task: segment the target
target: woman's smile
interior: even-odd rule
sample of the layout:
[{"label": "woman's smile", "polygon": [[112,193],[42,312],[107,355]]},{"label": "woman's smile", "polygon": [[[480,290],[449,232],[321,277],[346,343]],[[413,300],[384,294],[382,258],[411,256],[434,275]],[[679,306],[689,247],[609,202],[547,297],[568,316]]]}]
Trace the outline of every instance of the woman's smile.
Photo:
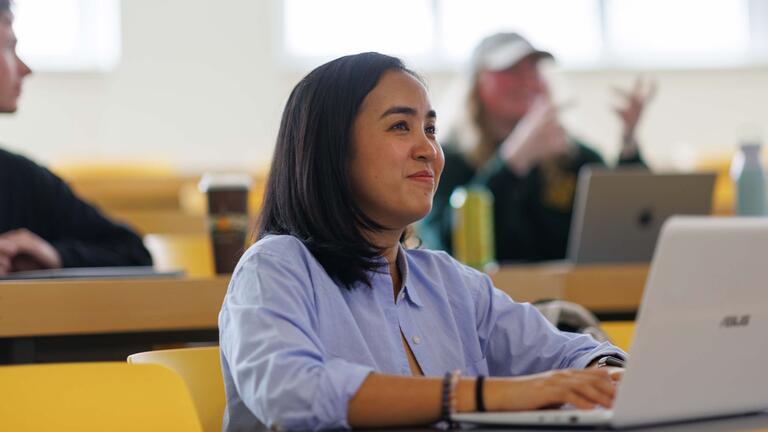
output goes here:
[{"label": "woman's smile", "polygon": [[431,185],[435,184],[434,174],[428,170],[422,170],[408,176],[407,178],[414,181]]}]

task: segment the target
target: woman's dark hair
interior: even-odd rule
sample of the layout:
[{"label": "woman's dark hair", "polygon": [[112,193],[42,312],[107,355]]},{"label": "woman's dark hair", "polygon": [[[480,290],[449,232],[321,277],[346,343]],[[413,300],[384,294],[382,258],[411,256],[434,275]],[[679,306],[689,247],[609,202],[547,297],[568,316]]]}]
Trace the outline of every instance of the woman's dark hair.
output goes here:
[{"label": "woman's dark hair", "polygon": [[12,8],[13,4],[12,0],[0,0],[0,13],[12,12]]},{"label": "woman's dark hair", "polygon": [[391,70],[406,72],[418,78],[415,73],[407,69],[400,59],[373,52],[369,52],[339,58],[316,68],[300,81],[293,90],[284,109],[266,189],[256,237],[260,239],[269,234],[290,234],[301,240],[330,276],[349,289],[357,282],[370,283],[367,272],[378,270],[381,264],[375,260],[383,252],[365,238],[361,230],[376,231],[384,228],[365,214],[353,198],[349,175],[349,167],[353,124],[364,98],[377,84],[384,73]]}]

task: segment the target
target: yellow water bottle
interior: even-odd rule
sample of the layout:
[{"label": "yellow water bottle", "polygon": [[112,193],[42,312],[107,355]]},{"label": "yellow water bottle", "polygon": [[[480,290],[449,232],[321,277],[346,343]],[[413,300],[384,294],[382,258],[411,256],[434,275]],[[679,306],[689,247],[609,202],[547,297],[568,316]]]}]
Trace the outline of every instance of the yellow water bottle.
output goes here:
[{"label": "yellow water bottle", "polygon": [[478,270],[485,271],[496,265],[495,254],[493,215],[493,196],[489,190],[481,186],[458,187],[449,198],[452,209],[452,247],[454,258]]}]

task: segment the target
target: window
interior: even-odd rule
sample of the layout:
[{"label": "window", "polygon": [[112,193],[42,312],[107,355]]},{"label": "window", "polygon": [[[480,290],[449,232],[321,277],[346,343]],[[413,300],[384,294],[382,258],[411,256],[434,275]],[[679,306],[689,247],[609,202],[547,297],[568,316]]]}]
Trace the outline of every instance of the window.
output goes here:
[{"label": "window", "polygon": [[630,63],[634,61],[650,64],[677,66],[695,65],[700,66],[715,66],[745,62],[749,47],[749,22],[746,2],[730,0],[621,0],[606,2],[606,40],[613,58],[617,63]]},{"label": "window", "polygon": [[476,0],[471,2],[459,0],[448,0],[439,2],[437,14],[442,30],[441,40],[445,57],[452,63],[460,63],[465,59],[469,58],[474,47],[483,37],[496,32],[507,31],[516,31],[529,38],[535,46],[552,52],[560,61],[572,64],[588,64],[596,62],[600,55],[600,25],[599,16],[594,13],[598,4],[597,0]]},{"label": "window", "polygon": [[18,47],[19,56],[34,70],[41,71],[104,71],[112,69],[118,62],[120,57],[120,27],[119,0],[16,0],[14,11],[15,15],[14,28],[19,40]]},{"label": "window", "polygon": [[417,55],[427,52],[434,44],[434,32],[430,0],[395,0],[375,1],[324,0],[320,1],[304,0],[285,0],[285,41],[287,49],[292,54],[303,57],[336,57],[341,55],[366,51],[397,52],[401,55]]},{"label": "window", "polygon": [[760,0],[414,0],[392,0],[385,2],[374,0],[286,0],[283,4],[282,51],[289,61],[314,64],[340,55],[370,50],[376,50],[402,57],[419,68],[443,69],[454,68],[465,63],[482,37],[500,31],[518,31],[540,48],[552,52],[565,68],[627,67],[632,68],[722,67],[764,63],[768,58],[763,52],[768,44],[768,31],[763,30],[768,22],[768,7]]}]

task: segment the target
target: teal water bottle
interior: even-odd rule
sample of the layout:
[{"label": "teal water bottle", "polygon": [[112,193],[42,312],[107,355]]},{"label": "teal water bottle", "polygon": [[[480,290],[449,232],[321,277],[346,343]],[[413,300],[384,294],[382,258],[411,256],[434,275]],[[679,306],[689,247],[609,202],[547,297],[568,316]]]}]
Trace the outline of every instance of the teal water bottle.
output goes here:
[{"label": "teal water bottle", "polygon": [[759,141],[750,141],[742,144],[739,151],[734,157],[731,167],[731,177],[735,183],[736,193],[736,214],[742,216],[760,216],[766,214],[766,180],[764,171],[761,160],[761,145]]},{"label": "teal water bottle", "polygon": [[452,241],[453,256],[458,260],[481,271],[488,270],[495,266],[495,250],[493,216],[493,194],[482,186],[471,186],[466,188],[462,187],[456,189],[452,194],[450,200],[453,214]]}]

